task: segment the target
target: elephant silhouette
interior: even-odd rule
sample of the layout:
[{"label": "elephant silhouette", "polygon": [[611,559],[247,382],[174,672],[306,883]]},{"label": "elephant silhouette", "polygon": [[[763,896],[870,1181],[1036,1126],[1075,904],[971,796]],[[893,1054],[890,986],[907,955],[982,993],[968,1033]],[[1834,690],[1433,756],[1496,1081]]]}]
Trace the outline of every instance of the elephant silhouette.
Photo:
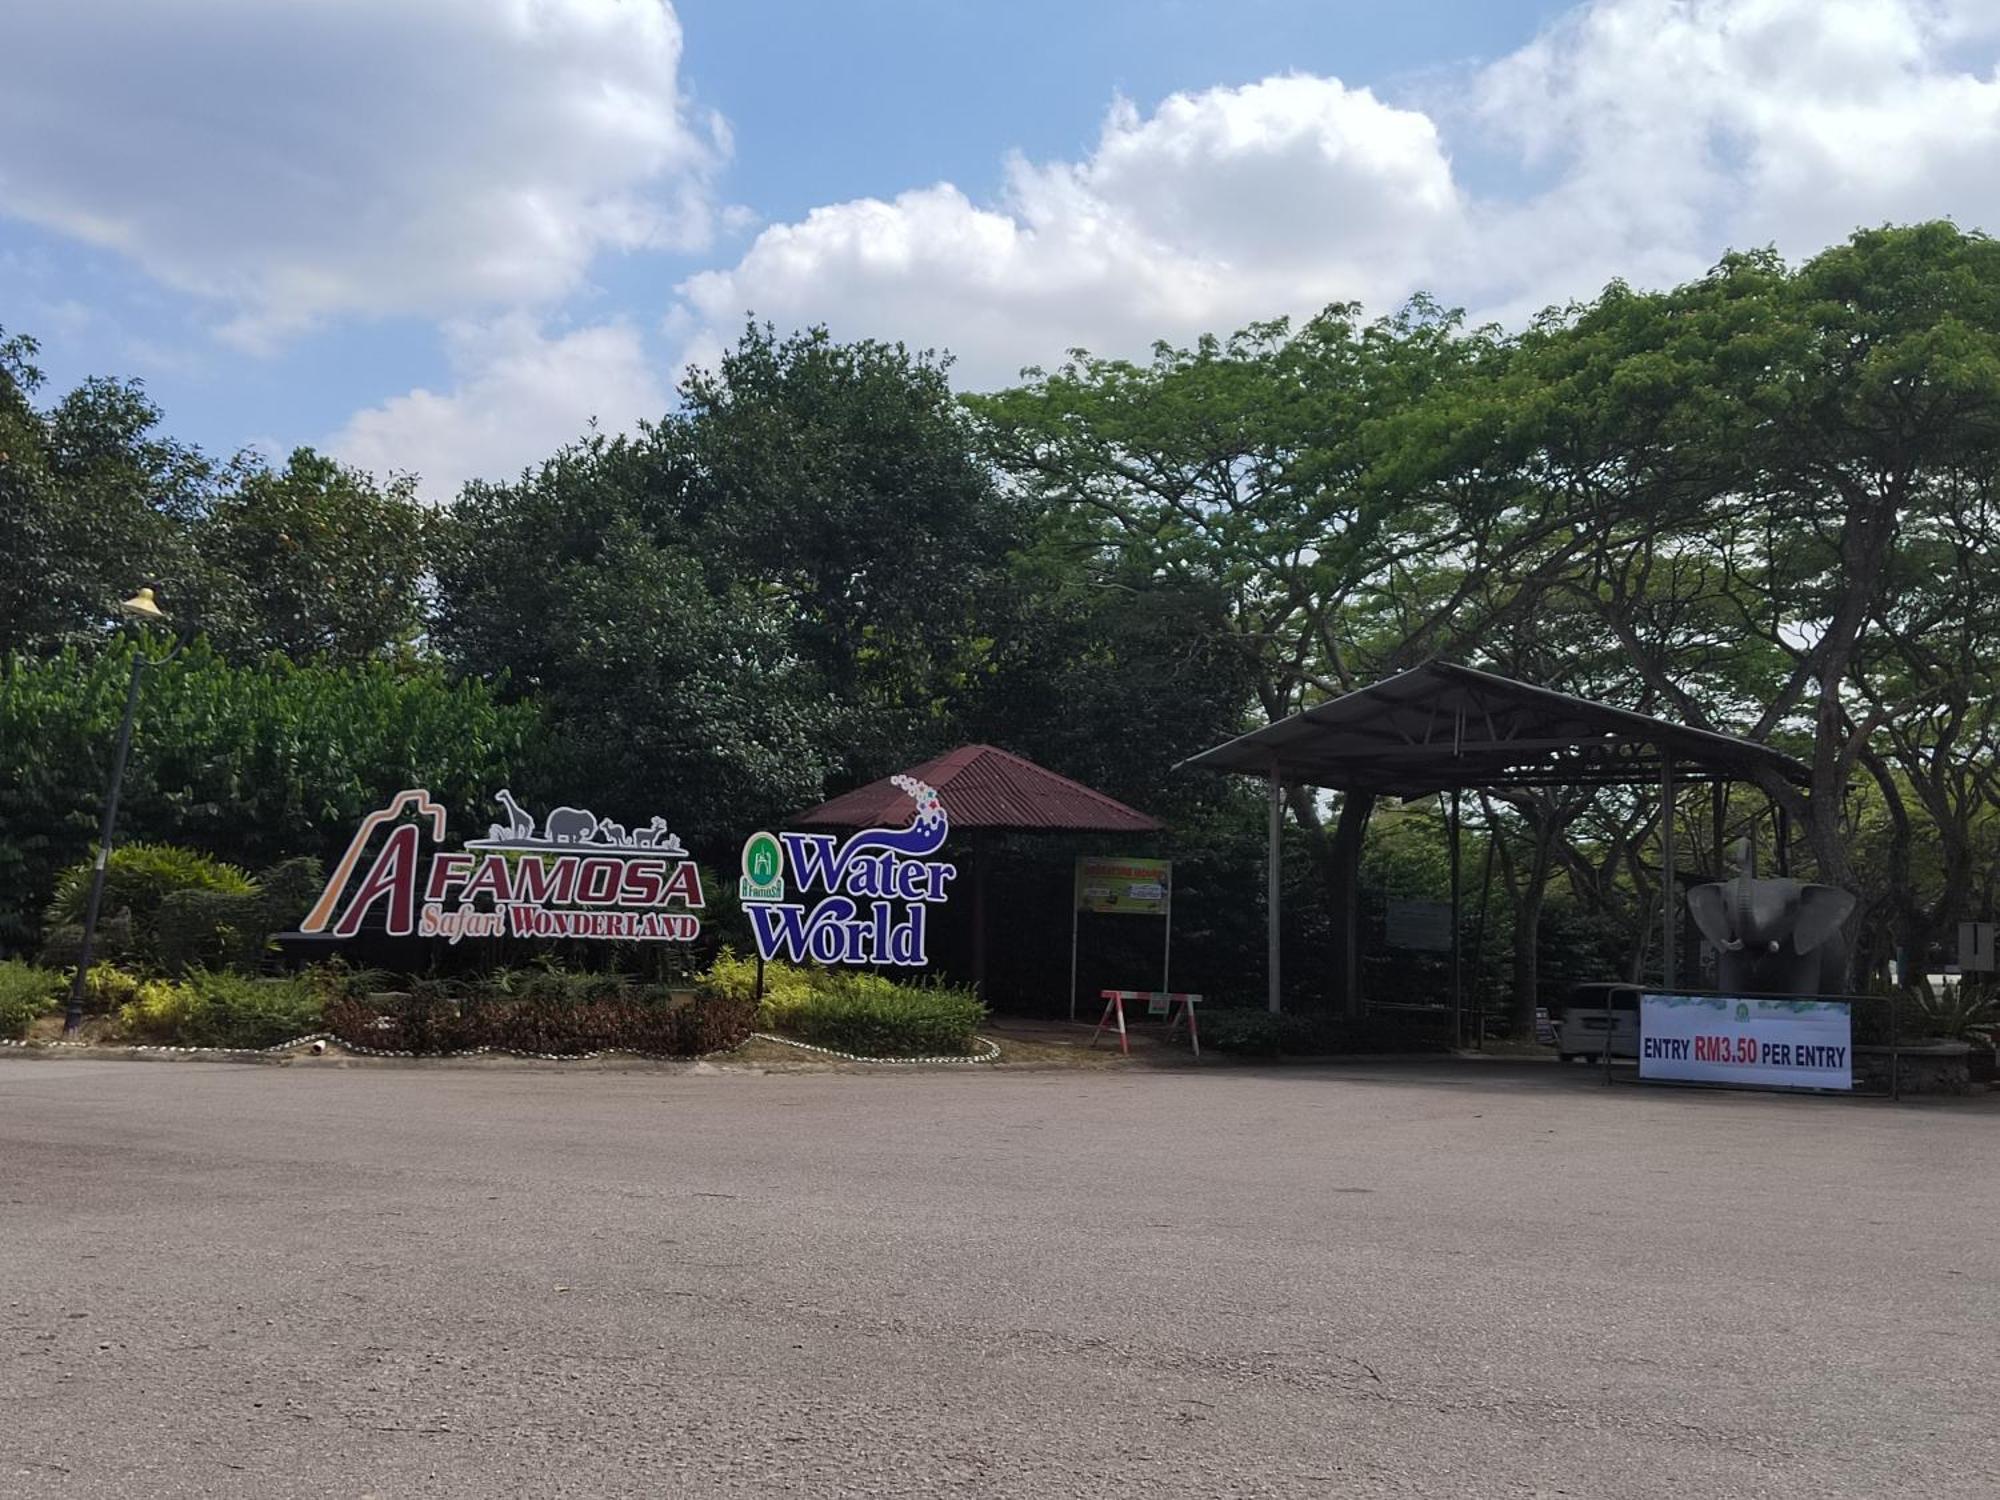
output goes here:
[{"label": "elephant silhouette", "polygon": [[564,806],[555,809],[548,814],[545,824],[545,835],[549,842],[560,844],[584,843],[590,840],[597,830],[600,822],[590,810]]},{"label": "elephant silhouette", "polygon": [[1841,928],[1857,902],[1854,894],[1834,887],[1785,879],[1758,879],[1754,873],[1754,858],[1746,850],[1741,871],[1733,880],[1694,887],[1687,892],[1687,908],[1697,927],[1719,950],[1718,983],[1726,991],[1803,997],[1840,994],[1846,989],[1848,952]]}]

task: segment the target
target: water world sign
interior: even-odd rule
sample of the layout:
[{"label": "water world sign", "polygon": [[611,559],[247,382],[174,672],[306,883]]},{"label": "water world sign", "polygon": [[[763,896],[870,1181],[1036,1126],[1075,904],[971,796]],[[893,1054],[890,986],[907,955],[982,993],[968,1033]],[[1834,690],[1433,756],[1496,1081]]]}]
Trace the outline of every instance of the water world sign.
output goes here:
[{"label": "water world sign", "polygon": [[956,867],[929,858],[943,847],[950,822],[936,791],[907,775],[893,781],[914,803],[914,817],[907,829],[869,828],[847,837],[809,833],[757,833],[744,843],[739,891],[760,958],[798,963],[919,967],[925,964],[928,908],[943,904]]}]

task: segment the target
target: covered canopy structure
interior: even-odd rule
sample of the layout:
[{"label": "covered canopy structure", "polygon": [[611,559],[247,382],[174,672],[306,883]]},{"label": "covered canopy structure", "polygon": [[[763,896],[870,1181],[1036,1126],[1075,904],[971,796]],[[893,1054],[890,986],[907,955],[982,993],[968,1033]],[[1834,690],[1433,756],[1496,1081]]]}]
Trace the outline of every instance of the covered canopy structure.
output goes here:
[{"label": "covered canopy structure", "polygon": [[[939,792],[954,834],[1052,833],[1141,834],[1162,831],[1164,823],[1091,788],[1000,748],[972,743],[901,772]],[[897,825],[908,820],[911,801],[890,776],[831,799],[786,821],[792,828],[841,830]],[[984,988],[986,973],[985,916],[986,846],[977,838],[972,844],[973,962],[975,980]]]},{"label": "covered canopy structure", "polygon": [[[1191,757],[1181,766],[1259,776],[1269,781],[1268,884],[1268,1004],[1280,1010],[1279,887],[1282,798],[1286,785],[1406,798],[1474,789],[1658,784],[1662,787],[1663,910],[1668,984],[1675,983],[1673,929],[1674,790],[1678,781],[1755,781],[1773,776],[1804,785],[1810,777],[1805,764],[1765,745],[1636,713],[1445,661],[1433,661],[1318,705]],[[1354,988],[1353,900],[1350,892],[1347,993]],[[1457,906],[1457,818],[1452,819],[1454,902]]]}]

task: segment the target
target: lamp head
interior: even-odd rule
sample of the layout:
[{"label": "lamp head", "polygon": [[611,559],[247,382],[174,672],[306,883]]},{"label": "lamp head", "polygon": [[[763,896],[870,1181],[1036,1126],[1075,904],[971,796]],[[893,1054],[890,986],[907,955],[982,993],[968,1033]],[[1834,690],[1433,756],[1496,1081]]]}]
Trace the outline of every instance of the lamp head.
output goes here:
[{"label": "lamp head", "polygon": [[123,601],[119,607],[124,616],[148,623],[164,623],[169,617],[158,607],[153,589],[149,587],[143,587],[133,596]]}]

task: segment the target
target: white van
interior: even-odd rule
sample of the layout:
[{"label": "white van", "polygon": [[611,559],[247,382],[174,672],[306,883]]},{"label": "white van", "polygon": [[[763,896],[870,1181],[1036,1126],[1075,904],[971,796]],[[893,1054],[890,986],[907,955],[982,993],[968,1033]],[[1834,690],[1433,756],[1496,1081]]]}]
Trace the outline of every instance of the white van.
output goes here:
[{"label": "white van", "polygon": [[1608,1047],[1611,1058],[1638,1059],[1640,1048],[1640,988],[1629,984],[1600,983],[1581,983],[1571,988],[1556,1019],[1558,1056],[1563,1063],[1579,1057],[1601,1062]]}]

